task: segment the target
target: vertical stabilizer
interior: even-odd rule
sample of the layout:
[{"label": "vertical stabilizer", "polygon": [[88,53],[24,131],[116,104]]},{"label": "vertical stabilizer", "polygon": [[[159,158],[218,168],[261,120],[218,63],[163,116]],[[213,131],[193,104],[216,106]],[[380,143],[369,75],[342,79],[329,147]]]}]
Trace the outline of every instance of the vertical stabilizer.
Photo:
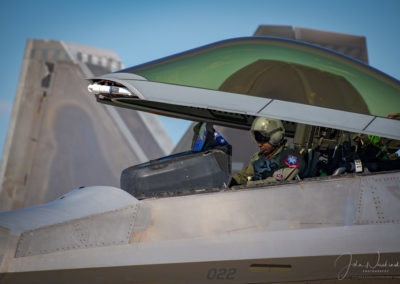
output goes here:
[{"label": "vertical stabilizer", "polygon": [[126,167],[169,154],[174,144],[156,116],[100,105],[88,94],[87,87],[88,83],[85,78],[115,71],[123,67],[118,55],[113,51],[52,40],[28,40],[26,47],[23,63],[9,128],[2,158],[0,174],[1,189],[0,194],[0,211],[30,206],[50,201],[79,186],[102,185],[119,186],[120,173]]}]

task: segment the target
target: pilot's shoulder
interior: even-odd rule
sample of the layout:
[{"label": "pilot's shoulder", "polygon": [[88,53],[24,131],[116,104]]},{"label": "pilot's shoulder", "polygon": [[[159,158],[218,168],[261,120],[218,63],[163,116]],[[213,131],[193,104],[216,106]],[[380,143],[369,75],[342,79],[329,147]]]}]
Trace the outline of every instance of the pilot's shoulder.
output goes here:
[{"label": "pilot's shoulder", "polygon": [[291,148],[287,148],[282,151],[282,155],[284,164],[288,167],[293,168],[301,167],[302,166],[304,162],[303,158],[300,153],[296,150]]}]

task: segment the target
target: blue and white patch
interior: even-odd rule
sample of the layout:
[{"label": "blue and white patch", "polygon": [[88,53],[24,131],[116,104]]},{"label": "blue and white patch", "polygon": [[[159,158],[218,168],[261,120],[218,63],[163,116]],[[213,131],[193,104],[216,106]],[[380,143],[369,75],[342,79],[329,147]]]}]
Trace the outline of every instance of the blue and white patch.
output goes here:
[{"label": "blue and white patch", "polygon": [[222,136],[218,131],[214,130],[214,138],[215,140],[218,144],[219,145],[223,146],[228,144],[228,143]]},{"label": "blue and white patch", "polygon": [[283,179],[283,175],[281,174],[276,174],[276,178],[279,179]]},{"label": "blue and white patch", "polygon": [[297,168],[299,165],[299,159],[296,155],[290,154],[288,154],[284,160],[284,162],[288,167],[293,168]]}]

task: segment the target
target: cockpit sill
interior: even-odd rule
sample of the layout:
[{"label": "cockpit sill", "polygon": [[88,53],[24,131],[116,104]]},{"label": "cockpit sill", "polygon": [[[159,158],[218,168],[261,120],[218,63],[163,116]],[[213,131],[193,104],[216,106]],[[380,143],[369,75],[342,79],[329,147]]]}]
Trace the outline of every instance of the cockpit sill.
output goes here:
[{"label": "cockpit sill", "polygon": [[348,180],[365,177],[380,178],[381,176],[385,176],[389,174],[398,174],[400,181],[400,170],[396,170],[375,172],[370,172],[367,170],[361,173],[346,173],[336,176],[327,176],[311,177],[302,179],[298,178],[290,181],[283,181],[268,182],[249,185],[238,185],[231,187],[226,186],[222,187],[204,188],[175,191],[161,192],[154,192],[145,196],[134,196],[139,200],[167,198],[183,196],[206,194],[241,191],[258,190],[279,190],[281,187],[293,185],[298,185],[303,190],[308,184],[324,183]]}]

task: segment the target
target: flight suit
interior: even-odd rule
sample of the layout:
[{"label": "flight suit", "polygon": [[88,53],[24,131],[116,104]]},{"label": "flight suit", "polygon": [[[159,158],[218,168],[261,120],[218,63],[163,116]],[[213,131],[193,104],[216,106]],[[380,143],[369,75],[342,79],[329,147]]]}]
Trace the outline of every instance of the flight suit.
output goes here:
[{"label": "flight suit", "polygon": [[273,151],[271,154],[267,155],[259,152],[254,155],[253,156],[249,165],[241,171],[237,173],[232,178],[239,184],[247,185],[262,184],[270,182],[287,181],[294,179],[297,175],[302,173],[304,169],[304,161],[301,155],[296,150],[288,148],[287,145],[282,145]]}]

